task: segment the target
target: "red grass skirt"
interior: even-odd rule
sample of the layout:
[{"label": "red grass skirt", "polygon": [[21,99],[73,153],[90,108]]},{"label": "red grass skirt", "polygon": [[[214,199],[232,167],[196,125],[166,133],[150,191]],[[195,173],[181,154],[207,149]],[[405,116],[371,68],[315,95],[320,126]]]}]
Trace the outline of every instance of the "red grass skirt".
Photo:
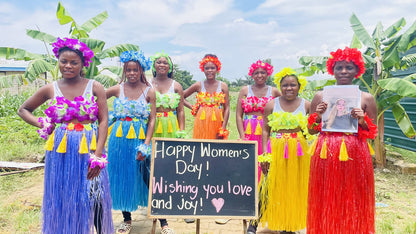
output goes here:
[{"label": "red grass skirt", "polygon": [[[374,176],[372,160],[366,140],[360,140],[356,135],[339,133],[321,133],[317,141],[317,145],[311,160],[310,171],[307,225],[307,230],[308,234],[315,233],[329,233],[333,234],[340,233],[375,233],[375,205],[374,182]],[[348,161],[340,161],[339,154],[343,137],[347,149],[348,157]],[[325,139],[327,147],[327,159],[320,158],[321,152]]]}]

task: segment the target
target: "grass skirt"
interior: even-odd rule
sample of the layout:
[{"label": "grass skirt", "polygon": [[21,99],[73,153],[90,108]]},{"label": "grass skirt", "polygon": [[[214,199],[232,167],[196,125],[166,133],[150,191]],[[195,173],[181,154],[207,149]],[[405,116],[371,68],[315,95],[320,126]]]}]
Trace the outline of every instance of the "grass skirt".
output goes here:
[{"label": "grass skirt", "polygon": [[158,112],[156,116],[155,125],[155,130],[153,136],[154,137],[175,138],[176,138],[176,132],[180,130],[179,127],[177,118],[176,113],[176,111],[171,111],[169,112]]},{"label": "grass skirt", "polygon": [[[244,124],[245,138],[246,140],[250,140],[257,141],[258,143],[258,155],[260,155],[263,153],[262,144],[262,135],[263,121],[262,116],[250,115],[245,115],[244,117],[243,126]],[[260,162],[258,165],[258,181],[260,181],[261,175],[261,171]]]},{"label": "grass skirt", "polygon": [[222,111],[219,107],[211,107],[201,106],[198,110],[195,116],[193,134],[193,139],[217,139],[217,136],[219,128],[222,127],[223,118]]},{"label": "grass skirt", "polygon": [[[147,124],[142,120],[135,119],[134,121],[124,121],[118,120],[115,122],[109,135],[108,150],[108,169],[110,181],[111,194],[113,203],[113,209],[118,210],[131,212],[137,210],[138,206],[147,206],[148,202],[148,188],[144,180],[144,176],[148,174],[149,165],[146,165],[146,161],[136,161],[137,153],[136,147],[144,143],[144,139],[139,139],[140,131],[143,133],[147,133]],[[120,134],[119,128],[121,123],[122,134],[117,137],[117,132]],[[129,131],[132,139],[127,138]],[[134,130],[134,134],[132,134],[131,126]],[[142,138],[146,136],[143,134]]]},{"label": "grass skirt", "polygon": [[269,170],[268,175],[264,177],[261,186],[260,198],[261,202],[260,209],[260,221],[264,226],[267,221],[268,228],[272,230],[297,231],[306,228],[306,223],[308,188],[309,169],[310,163],[309,148],[307,143],[301,132],[296,133],[288,133],[278,134],[278,137],[270,137],[272,159]]},{"label": "grass skirt", "polygon": [[[102,169],[100,175],[92,180],[87,180],[87,173],[89,161],[89,154],[80,154],[79,151],[81,140],[84,132],[89,146],[94,130],[72,131],[66,130],[66,124],[62,124],[62,126],[55,129],[53,145],[53,151],[46,151],[45,164],[44,194],[42,208],[43,223],[42,233],[93,233],[94,227],[94,219],[98,222],[101,229],[101,233],[114,233],[111,210],[111,199],[109,191],[109,187],[108,174],[106,169]],[[67,139],[66,149],[66,153],[56,153],[57,148],[65,134]]]},{"label": "grass skirt", "polygon": [[[308,233],[375,233],[375,228],[374,224],[375,220],[374,212],[375,208],[374,179],[372,160],[366,140],[361,140],[356,136],[352,134],[348,135],[340,133],[321,133],[317,141],[317,146],[312,157],[310,175],[308,209]],[[346,161],[340,161],[339,154],[343,137],[344,139],[349,159]],[[327,159],[321,158],[321,151],[324,144],[327,146]]]}]

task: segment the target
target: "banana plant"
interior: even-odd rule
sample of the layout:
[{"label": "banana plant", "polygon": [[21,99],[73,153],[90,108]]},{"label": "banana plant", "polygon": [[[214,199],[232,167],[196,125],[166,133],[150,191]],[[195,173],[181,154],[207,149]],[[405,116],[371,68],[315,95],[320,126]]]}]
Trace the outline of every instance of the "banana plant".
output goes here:
[{"label": "banana plant", "polygon": [[[123,52],[127,50],[139,50],[139,46],[132,44],[120,44],[104,49],[105,45],[104,41],[90,38],[89,33],[103,23],[108,17],[108,13],[105,11],[88,20],[80,26],[76,22],[59,1],[56,14],[58,20],[61,25],[70,24],[69,34],[65,37],[76,38],[85,43],[94,52],[94,56],[90,65],[85,72],[87,78],[95,79],[102,83],[104,86],[108,87],[117,83],[117,77],[121,76],[120,70],[116,66],[100,67],[102,59],[117,57]],[[10,86],[15,81],[23,83],[30,83],[37,79],[45,79],[41,76],[46,73],[54,80],[59,79],[59,68],[57,60],[50,52],[49,46],[58,39],[57,37],[39,30],[27,29],[26,34],[31,38],[42,41],[45,47],[46,54],[39,54],[31,53],[23,49],[6,47],[0,47],[0,58],[30,61],[24,75],[19,77],[13,76],[8,76],[0,77],[0,88]],[[109,71],[114,73],[114,75],[104,74],[103,71]]]},{"label": "banana plant", "polygon": [[[366,66],[366,72],[359,78],[353,82],[374,96],[377,106],[378,116],[377,114],[378,135],[375,140],[376,161],[377,167],[384,167],[386,163],[384,143],[384,111],[391,109],[398,125],[402,131],[407,137],[412,138],[416,136],[416,133],[407,113],[399,101],[406,97],[416,97],[416,85],[412,82],[416,77],[415,75],[411,75],[404,78],[397,78],[393,77],[393,73],[397,71],[404,70],[416,64],[416,53],[408,52],[412,47],[416,46],[416,21],[404,32],[400,34],[400,32],[407,23],[403,17],[384,30],[382,23],[378,23],[371,35],[362,24],[354,13],[350,18],[350,22],[353,32],[354,32],[350,47],[364,50],[363,56]],[[300,58],[299,63],[304,66],[301,69],[304,75],[311,75],[321,72],[326,72],[326,62],[329,57],[315,56],[305,56]],[[327,81],[319,81],[323,84]],[[403,56],[406,52],[407,56]]]}]

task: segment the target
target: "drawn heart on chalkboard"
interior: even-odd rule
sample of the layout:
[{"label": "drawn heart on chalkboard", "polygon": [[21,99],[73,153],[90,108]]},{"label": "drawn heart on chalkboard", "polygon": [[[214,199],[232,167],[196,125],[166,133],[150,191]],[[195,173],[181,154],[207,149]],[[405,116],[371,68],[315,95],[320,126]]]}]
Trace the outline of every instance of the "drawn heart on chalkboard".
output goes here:
[{"label": "drawn heart on chalkboard", "polygon": [[224,199],[222,198],[217,198],[219,199],[213,198],[211,201],[213,205],[216,209],[216,212],[219,213],[219,212],[222,208],[224,204]]}]

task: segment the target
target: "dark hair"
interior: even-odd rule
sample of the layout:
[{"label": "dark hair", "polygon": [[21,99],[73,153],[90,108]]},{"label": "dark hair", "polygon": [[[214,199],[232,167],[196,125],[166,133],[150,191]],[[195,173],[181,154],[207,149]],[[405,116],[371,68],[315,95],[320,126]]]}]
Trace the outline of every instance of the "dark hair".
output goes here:
[{"label": "dark hair", "polygon": [[[155,67],[155,65],[156,61],[160,59],[161,58],[166,58],[168,61],[168,65],[170,60],[170,64],[172,64],[172,71],[167,73],[168,78],[172,78],[173,76],[174,65],[170,57],[171,56],[164,57],[166,56],[162,56],[160,57],[155,60],[154,59],[154,64],[151,66]],[[153,78],[154,77],[156,77],[156,71],[152,69]]]},{"label": "dark hair", "polygon": [[82,64],[83,69],[82,70],[81,68],[80,76],[83,77],[85,76],[84,68],[85,60],[82,52],[81,51],[72,49],[68,47],[63,47],[59,49],[58,52],[59,58],[61,54],[62,53],[67,51],[71,51],[75,53],[80,57]]},{"label": "dark hair", "polygon": [[141,71],[140,80],[141,82],[149,86],[150,85],[145,76],[144,71],[141,65],[138,61],[131,60],[129,61],[124,63],[123,68],[122,78],[121,79],[119,83],[120,83],[124,82],[126,78],[126,74],[127,64],[130,62],[134,62],[138,66],[140,73]]},{"label": "dark hair", "polygon": [[292,74],[289,75],[287,75],[282,78],[281,77],[280,83],[282,83],[282,81],[286,78],[291,76],[296,78],[296,80],[300,89],[301,85],[297,76],[298,75]]},{"label": "dark hair", "polygon": [[214,54],[205,54],[203,58],[204,59],[208,57],[210,57],[219,58]]}]

